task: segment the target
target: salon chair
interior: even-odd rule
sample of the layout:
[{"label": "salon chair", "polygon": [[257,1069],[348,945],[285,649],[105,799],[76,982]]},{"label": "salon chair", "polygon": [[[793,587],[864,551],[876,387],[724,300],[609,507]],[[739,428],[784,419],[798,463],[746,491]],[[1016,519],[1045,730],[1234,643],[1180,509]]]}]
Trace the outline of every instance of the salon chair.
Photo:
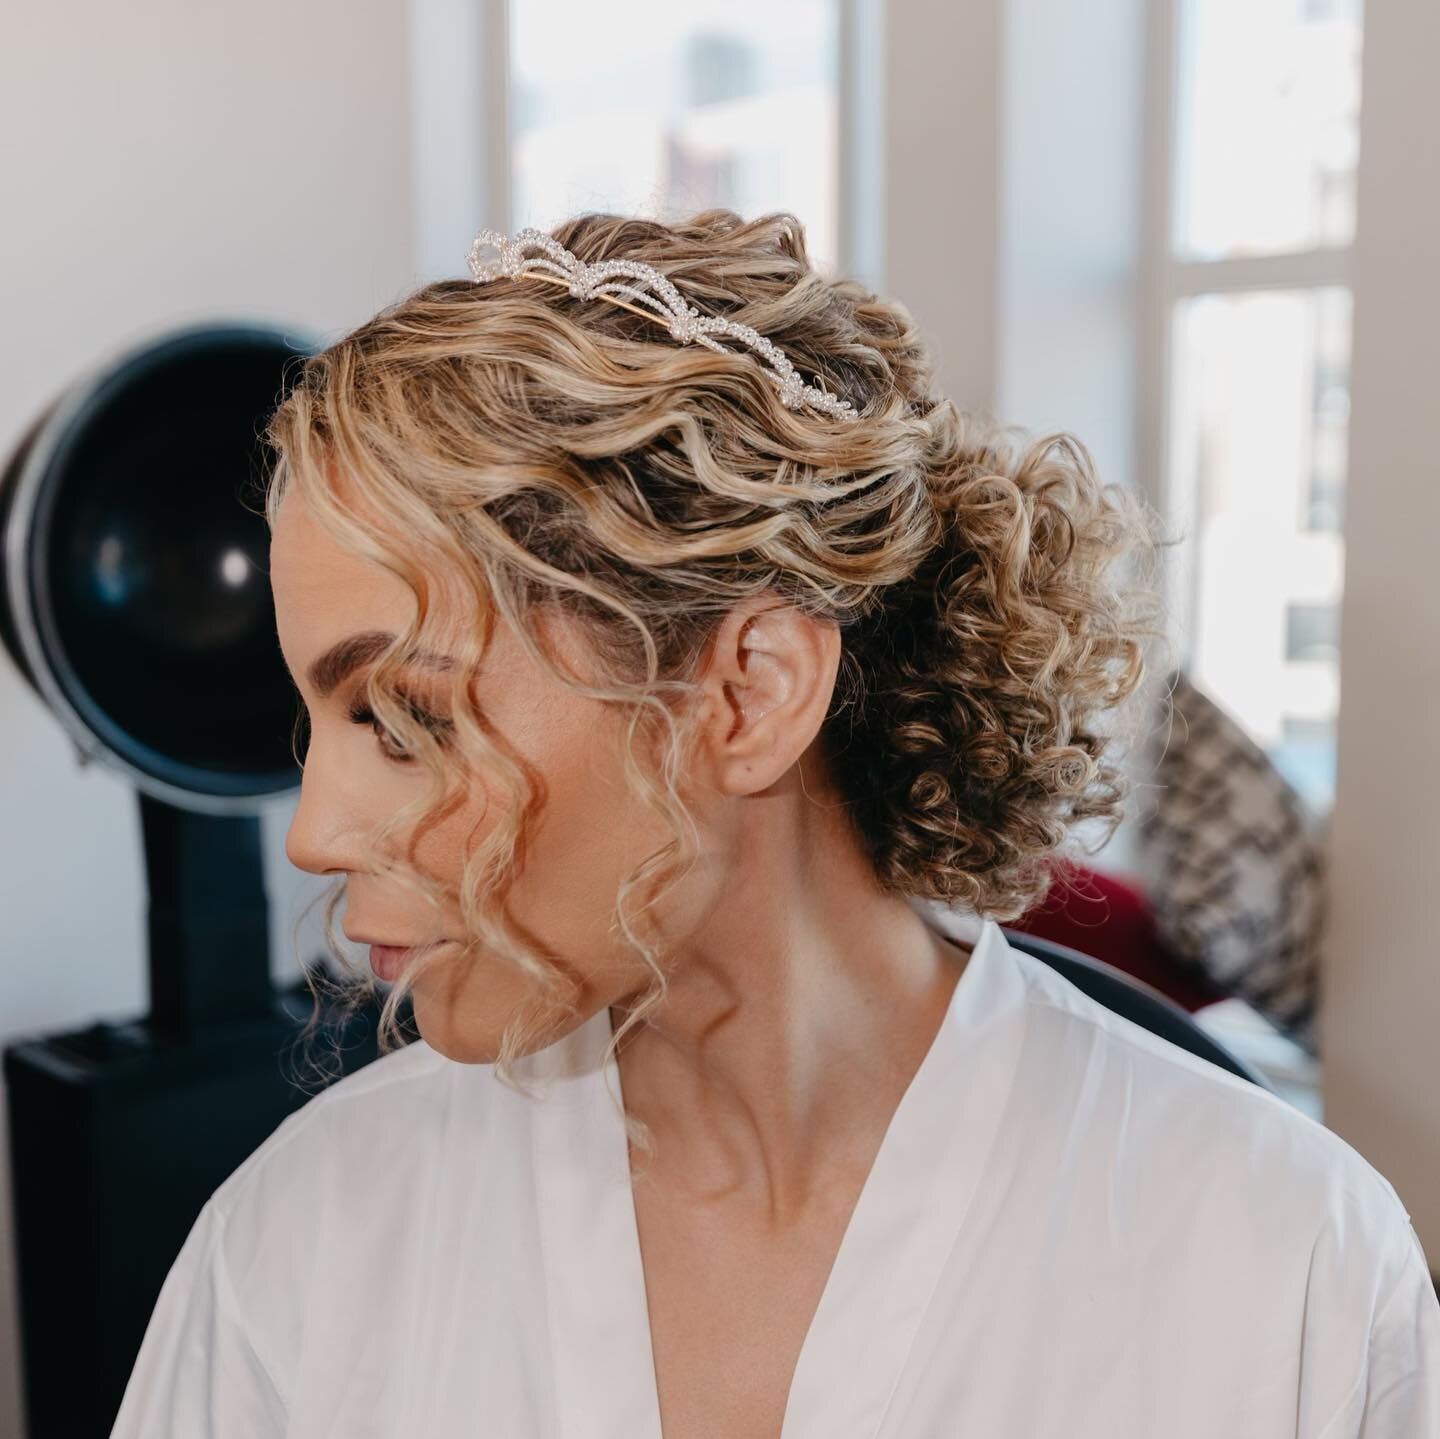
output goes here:
[{"label": "salon chair", "polygon": [[1106,963],[1057,942],[1001,926],[1009,945],[1046,963],[1059,974],[1101,1005],[1177,1046],[1273,1093],[1273,1087],[1260,1075],[1211,1036],[1182,1007],[1150,985]]},{"label": "salon chair", "polygon": [[[260,836],[261,808],[294,793],[300,778],[292,743],[297,698],[277,647],[260,479],[269,467],[260,432],[308,344],[262,324],[241,323],[166,332],[98,365],[63,392],[31,425],[0,478],[0,637],[23,677],[67,734],[78,762],[116,773],[136,794],[147,891],[148,1014],[15,1041],[4,1049],[25,1402],[29,1439],[103,1439],[109,1432],[160,1286],[205,1199],[313,1090],[296,1039],[316,1005],[304,974],[287,986],[273,983]],[[329,1080],[376,1057],[374,1005],[322,1017]],[[85,903],[86,877],[74,876],[75,902]]]}]

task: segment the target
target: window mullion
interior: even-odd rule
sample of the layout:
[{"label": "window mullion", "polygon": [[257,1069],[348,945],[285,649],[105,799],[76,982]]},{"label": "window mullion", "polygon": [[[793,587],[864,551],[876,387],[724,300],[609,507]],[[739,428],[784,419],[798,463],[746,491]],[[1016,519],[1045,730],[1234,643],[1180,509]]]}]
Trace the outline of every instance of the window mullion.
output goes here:
[{"label": "window mullion", "polygon": [[1195,294],[1280,288],[1291,289],[1345,285],[1349,283],[1350,247],[1344,246],[1259,256],[1245,256],[1208,260],[1184,260],[1171,257],[1164,264],[1164,290],[1168,303]]}]

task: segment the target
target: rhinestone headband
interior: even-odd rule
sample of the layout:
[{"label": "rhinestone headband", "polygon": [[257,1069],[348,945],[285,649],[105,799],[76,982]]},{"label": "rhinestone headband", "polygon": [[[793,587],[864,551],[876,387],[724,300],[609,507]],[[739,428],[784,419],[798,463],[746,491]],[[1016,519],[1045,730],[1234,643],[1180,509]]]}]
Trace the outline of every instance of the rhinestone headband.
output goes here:
[{"label": "rhinestone headband", "polygon": [[[777,386],[781,403],[792,410],[808,406],[847,421],[859,418],[855,406],[805,381],[780,349],[752,328],[724,317],[700,315],[661,271],[645,263],[620,259],[584,263],[550,236],[534,228],[525,228],[511,239],[496,230],[484,229],[477,234],[466,258],[477,284],[502,276],[532,278],[563,285],[577,298],[606,298],[637,314],[664,319],[673,338],[682,343],[697,343],[723,354],[735,353],[710,337],[721,333],[743,342],[769,362],[762,370]],[[499,258],[482,262],[481,251],[487,245],[499,251]],[[628,295],[648,308],[642,309],[615,296]],[[539,249],[543,254],[525,255],[529,249]]]}]

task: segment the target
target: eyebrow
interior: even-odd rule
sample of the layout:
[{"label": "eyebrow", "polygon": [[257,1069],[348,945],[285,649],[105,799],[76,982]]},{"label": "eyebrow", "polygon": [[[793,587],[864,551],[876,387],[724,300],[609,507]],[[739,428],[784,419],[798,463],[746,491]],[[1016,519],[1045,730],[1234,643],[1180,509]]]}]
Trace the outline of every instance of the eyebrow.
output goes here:
[{"label": "eyebrow", "polygon": [[[308,672],[310,684],[321,698],[327,698],[345,678],[357,669],[377,659],[396,639],[392,632],[373,630],[353,634],[337,642],[311,663]],[[414,649],[402,657],[404,662],[440,671],[454,669],[455,662],[452,657]]]}]

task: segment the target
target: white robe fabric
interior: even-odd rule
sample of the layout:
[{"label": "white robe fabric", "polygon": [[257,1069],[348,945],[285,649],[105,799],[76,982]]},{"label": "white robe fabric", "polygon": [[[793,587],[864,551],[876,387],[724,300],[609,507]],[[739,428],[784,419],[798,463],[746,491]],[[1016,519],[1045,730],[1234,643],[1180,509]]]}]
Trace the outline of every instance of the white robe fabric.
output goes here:
[{"label": "white robe fabric", "polygon": [[[935,926],[975,946],[933,1043],[893,1116],[853,1213],[798,1359],[780,1439],[1217,1439],[1436,1439],[1440,1434],[1440,1310],[1418,1238],[1393,1187],[1348,1144],[1283,1101],[1119,1018],[1008,941],[993,919],[919,906]],[[418,1041],[344,1078],[285,1120],[207,1202],[160,1292],[112,1439],[661,1439],[642,1264],[613,1064],[598,1067],[612,1028],[604,1008],[578,1029],[520,1065],[548,1087],[534,1102]]]}]

